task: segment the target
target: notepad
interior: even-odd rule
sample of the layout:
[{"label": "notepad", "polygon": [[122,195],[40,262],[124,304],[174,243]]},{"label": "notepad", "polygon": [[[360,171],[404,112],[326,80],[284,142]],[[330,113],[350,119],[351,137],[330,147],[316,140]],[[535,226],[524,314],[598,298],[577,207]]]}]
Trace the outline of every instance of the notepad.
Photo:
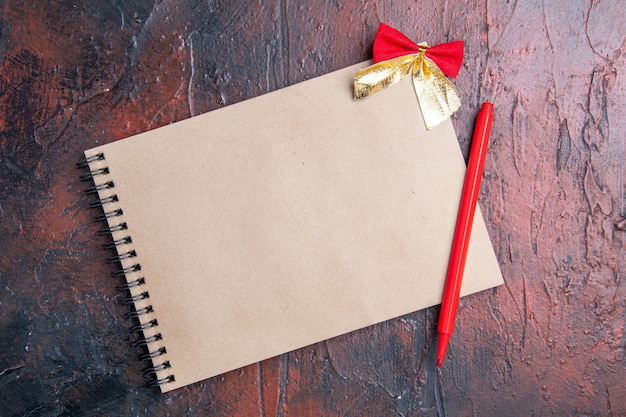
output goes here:
[{"label": "notepad", "polygon": [[[133,304],[140,323],[133,329],[142,333],[158,386],[165,392],[306,346],[440,303],[466,165],[450,120],[427,132],[409,79],[366,99],[355,101],[352,96],[353,74],[369,64],[363,63],[223,108],[84,152],[98,200],[122,269],[117,274],[126,278],[127,302]],[[466,295],[502,284],[502,278],[482,215],[477,210],[461,294]]]}]

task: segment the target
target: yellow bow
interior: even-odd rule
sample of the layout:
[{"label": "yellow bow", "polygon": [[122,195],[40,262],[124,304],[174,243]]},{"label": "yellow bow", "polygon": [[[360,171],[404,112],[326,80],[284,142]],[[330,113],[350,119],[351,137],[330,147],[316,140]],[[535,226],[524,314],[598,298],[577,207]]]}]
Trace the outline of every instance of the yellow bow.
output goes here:
[{"label": "yellow bow", "polygon": [[431,129],[450,117],[460,106],[460,99],[454,86],[432,60],[425,55],[428,45],[421,43],[418,53],[405,55],[377,63],[356,73],[354,83],[354,98],[361,99],[398,82],[411,73],[415,91],[427,129]]}]

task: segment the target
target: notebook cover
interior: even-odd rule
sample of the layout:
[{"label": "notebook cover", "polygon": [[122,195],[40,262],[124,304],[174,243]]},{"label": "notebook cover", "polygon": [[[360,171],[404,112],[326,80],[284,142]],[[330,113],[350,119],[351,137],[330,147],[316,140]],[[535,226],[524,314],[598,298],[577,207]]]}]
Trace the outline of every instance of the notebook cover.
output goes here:
[{"label": "notebook cover", "polygon": [[[271,93],[84,152],[92,172],[107,167],[109,172],[93,176],[103,202],[115,194],[118,200],[104,204],[114,241],[130,236],[132,243],[118,245],[118,253],[137,255],[121,261],[131,287],[143,329],[164,392],[339,335],[440,303],[466,165],[450,120],[427,132],[409,79],[358,102],[352,98],[353,75],[369,63],[363,63]],[[476,213],[461,295],[484,290],[502,283],[502,278],[480,209]],[[127,229],[116,230],[123,223]]]}]

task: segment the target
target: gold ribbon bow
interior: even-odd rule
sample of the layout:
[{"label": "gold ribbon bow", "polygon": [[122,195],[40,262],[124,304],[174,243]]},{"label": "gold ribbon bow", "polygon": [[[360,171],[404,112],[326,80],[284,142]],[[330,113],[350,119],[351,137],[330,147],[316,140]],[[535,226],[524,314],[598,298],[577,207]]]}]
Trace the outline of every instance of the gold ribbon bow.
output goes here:
[{"label": "gold ribbon bow", "polygon": [[[411,73],[415,91],[427,129],[431,129],[450,117],[460,106],[460,100],[456,89],[441,69],[445,69],[447,74],[456,77],[462,61],[463,43],[459,41],[440,45],[430,48],[424,43],[416,44],[398,31],[382,23],[374,44],[374,56],[375,64],[356,73],[354,81],[354,97],[358,99],[367,97],[376,92],[398,82]],[[440,62],[441,68],[434,61]]]}]

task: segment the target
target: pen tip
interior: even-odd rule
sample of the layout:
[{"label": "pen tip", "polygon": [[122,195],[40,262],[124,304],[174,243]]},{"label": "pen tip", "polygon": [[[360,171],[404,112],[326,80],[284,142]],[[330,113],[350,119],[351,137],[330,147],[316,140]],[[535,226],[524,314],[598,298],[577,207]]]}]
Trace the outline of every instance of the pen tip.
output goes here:
[{"label": "pen tip", "polygon": [[443,361],[442,359],[438,359],[437,363],[437,367],[441,368],[440,367],[442,366]]}]

